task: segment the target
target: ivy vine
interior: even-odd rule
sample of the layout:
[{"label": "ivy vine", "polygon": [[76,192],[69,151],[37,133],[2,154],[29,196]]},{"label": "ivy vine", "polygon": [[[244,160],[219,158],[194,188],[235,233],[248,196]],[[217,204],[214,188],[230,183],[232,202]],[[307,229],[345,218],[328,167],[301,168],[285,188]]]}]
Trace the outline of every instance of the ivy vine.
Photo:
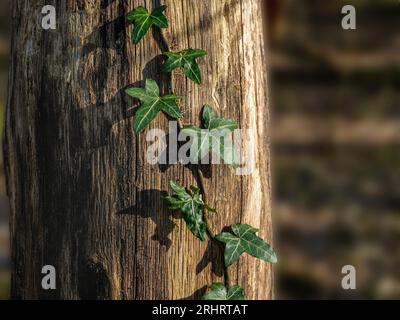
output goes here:
[{"label": "ivy vine", "polygon": [[[200,178],[200,187],[192,186],[186,188],[174,181],[170,181],[170,186],[174,194],[164,197],[170,210],[179,211],[188,228],[194,236],[200,240],[205,242],[207,234],[210,240],[215,240],[225,244],[224,253],[225,276],[226,284],[214,283],[209,286],[207,292],[203,295],[202,300],[244,300],[243,290],[239,285],[229,286],[227,268],[237,262],[242,254],[246,253],[254,257],[273,263],[277,262],[276,254],[269,244],[255,234],[259,230],[247,224],[237,224],[230,226],[229,230],[216,235],[212,233],[207,222],[207,212],[217,212],[206,203],[201,171],[198,168],[197,173]],[[203,125],[206,130],[190,125],[184,126],[180,119],[182,115],[178,102],[181,97],[174,94],[160,96],[160,90],[155,80],[147,79],[144,88],[130,87],[125,92],[129,95],[139,100],[141,104],[134,117],[133,126],[136,133],[142,132],[156,117],[161,112],[178,121],[180,131],[193,138],[195,142],[190,148],[195,148],[191,155],[191,163],[197,163],[209,153],[210,149],[219,151],[220,157],[228,164],[235,168],[238,167],[238,155],[233,143],[222,143],[221,138],[239,127],[234,120],[217,117],[209,105],[204,106],[202,114]],[[197,84],[202,84],[201,72],[196,60],[207,55],[206,50],[189,48],[178,52],[167,51],[162,54],[167,57],[161,71],[165,73],[170,73],[176,69],[181,69],[184,75]],[[159,28],[162,36],[161,28],[168,28],[168,21],[164,13],[168,6],[162,5],[149,12],[144,6],[139,6],[126,15],[126,21],[133,24],[132,41],[137,45],[152,26]]]}]

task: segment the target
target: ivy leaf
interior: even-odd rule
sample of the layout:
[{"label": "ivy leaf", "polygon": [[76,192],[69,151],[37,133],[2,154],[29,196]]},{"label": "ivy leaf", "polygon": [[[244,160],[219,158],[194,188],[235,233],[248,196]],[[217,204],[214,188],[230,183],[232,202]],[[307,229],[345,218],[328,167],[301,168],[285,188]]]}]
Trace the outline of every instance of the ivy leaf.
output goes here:
[{"label": "ivy leaf", "polygon": [[180,97],[175,95],[168,95],[161,97],[158,85],[154,80],[146,79],[145,89],[139,88],[129,88],[124,91],[131,96],[140,100],[141,104],[135,115],[133,125],[135,132],[139,133],[155,118],[160,111],[162,111],[174,119],[179,119],[181,115],[181,111],[177,104]]},{"label": "ivy leaf", "polygon": [[202,116],[203,120],[204,129],[193,126],[183,126],[182,133],[192,138],[192,144],[190,150],[190,158],[193,163],[200,163],[211,150],[218,154],[226,163],[231,165],[235,168],[239,167],[238,155],[237,151],[232,140],[229,136],[238,126],[236,122],[232,120],[223,118],[217,118],[213,110],[209,105],[205,105]]},{"label": "ivy leaf", "polygon": [[223,232],[215,238],[226,244],[225,249],[224,258],[226,267],[230,266],[238,260],[241,255],[245,252],[257,258],[273,263],[277,263],[277,257],[275,252],[269,245],[255,234],[258,230],[247,224],[236,224],[231,226],[232,232],[234,233]]},{"label": "ivy leaf", "polygon": [[197,84],[201,84],[202,80],[200,69],[196,61],[196,59],[207,55],[207,52],[205,50],[197,49],[190,49],[192,48],[177,52],[165,52],[164,55],[168,58],[163,66],[162,71],[167,73],[172,71],[177,68],[181,68],[183,72],[186,76]]},{"label": "ivy leaf", "polygon": [[134,25],[132,37],[134,43],[137,44],[145,35],[152,25],[155,25],[160,28],[168,28],[168,21],[164,14],[164,10],[168,7],[164,5],[153,10],[151,14],[149,12],[145,7],[141,6],[138,7],[134,10],[128,13],[125,19],[130,22],[134,22]]},{"label": "ivy leaf", "polygon": [[172,190],[174,191],[175,195],[171,196],[163,197],[169,204],[169,209],[174,210],[179,210],[182,214],[187,226],[194,235],[198,238],[203,241],[205,240],[206,224],[204,220],[204,210],[210,207],[204,203],[200,194],[200,190],[192,185],[189,191],[174,181],[170,181],[170,185]]},{"label": "ivy leaf", "polygon": [[227,290],[225,286],[221,283],[213,283],[213,284],[209,286],[208,291],[203,295],[202,300],[245,300],[245,298],[243,294],[243,290],[240,286],[236,285],[231,287]]}]

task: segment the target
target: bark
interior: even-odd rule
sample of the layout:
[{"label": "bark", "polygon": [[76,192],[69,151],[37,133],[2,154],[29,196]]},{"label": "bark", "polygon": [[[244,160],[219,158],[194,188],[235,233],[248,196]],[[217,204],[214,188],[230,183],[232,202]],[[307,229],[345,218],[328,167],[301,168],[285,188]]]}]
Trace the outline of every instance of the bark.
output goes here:
[{"label": "bark", "polygon": [[[12,2],[13,35],[4,149],[6,162],[8,193],[11,205],[12,297],[35,299],[169,299],[198,298],[208,283],[224,281],[221,246],[214,242],[201,242],[193,237],[179,216],[168,211],[160,196],[169,191],[168,183],[172,178],[187,186],[197,183],[193,169],[177,165],[165,167],[150,165],[146,163],[146,134],[135,135],[131,124],[134,102],[122,92],[130,84],[142,85],[145,78],[152,78],[162,86],[164,93],[170,90],[183,97],[184,122],[199,125],[199,115],[203,104],[210,103],[221,116],[237,119],[241,128],[254,128],[251,146],[256,168],[252,176],[238,176],[226,165],[204,167],[204,186],[209,204],[217,208],[218,214],[210,216],[211,229],[216,233],[233,223],[248,223],[260,228],[261,237],[272,242],[268,134],[268,108],[261,1],[255,0],[165,0],[170,28],[163,32],[171,49],[202,48],[208,51],[208,57],[199,60],[205,84],[198,86],[176,73],[171,78],[159,75],[162,59],[163,41],[158,30],[150,31],[137,46],[131,42],[131,27],[125,24],[124,15],[143,1],[72,0],[52,1],[57,11],[57,30],[43,30],[40,23],[43,0],[16,0]],[[272,266],[245,255],[229,272],[230,282],[242,285],[249,299],[268,299],[272,297]],[[57,290],[44,291],[41,287],[43,265],[54,265],[57,271]],[[168,120],[160,114],[150,128],[168,128]],[[158,1],[144,1],[149,8],[159,5]]]}]

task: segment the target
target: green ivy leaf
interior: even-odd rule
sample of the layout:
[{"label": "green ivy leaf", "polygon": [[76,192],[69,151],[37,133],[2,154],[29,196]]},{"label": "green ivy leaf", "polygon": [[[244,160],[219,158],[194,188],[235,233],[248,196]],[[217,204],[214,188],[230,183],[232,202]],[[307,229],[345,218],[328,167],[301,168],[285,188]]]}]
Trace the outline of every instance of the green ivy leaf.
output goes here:
[{"label": "green ivy leaf", "polygon": [[143,38],[152,25],[155,25],[160,28],[168,28],[168,21],[164,14],[164,10],[168,7],[164,5],[153,10],[151,14],[149,12],[145,7],[141,6],[138,7],[134,10],[128,13],[125,19],[130,22],[134,22],[134,25],[132,37],[133,42],[136,44]]},{"label": "green ivy leaf", "polygon": [[207,55],[207,52],[205,50],[197,49],[188,49],[178,52],[165,52],[164,55],[168,58],[163,66],[162,71],[167,73],[172,71],[177,68],[181,68],[186,76],[193,81],[198,84],[202,84],[202,79],[200,69],[196,61],[196,59]]},{"label": "green ivy leaf", "polygon": [[204,213],[204,210],[210,207],[204,203],[200,194],[200,190],[192,185],[189,191],[177,183],[171,180],[170,185],[172,190],[174,191],[175,195],[171,196],[163,197],[169,204],[169,209],[174,210],[179,210],[182,214],[187,226],[194,235],[198,238],[203,241],[205,240],[206,224],[203,217]]},{"label": "green ivy leaf", "polygon": [[227,290],[225,286],[221,283],[213,283],[213,284],[209,286],[208,291],[203,295],[202,300],[245,300],[245,298],[243,294],[243,290],[240,286],[236,285],[231,287]]},{"label": "green ivy leaf", "polygon": [[247,224],[236,224],[231,226],[231,228],[233,233],[223,232],[215,238],[226,244],[225,249],[224,258],[226,267],[230,266],[238,260],[241,255],[245,252],[257,258],[273,263],[277,263],[277,256],[273,249],[263,240],[255,234],[258,230]]},{"label": "green ivy leaf", "polygon": [[160,111],[162,111],[174,119],[179,119],[181,116],[181,111],[177,104],[180,97],[175,95],[168,95],[161,97],[158,85],[154,80],[148,79],[146,81],[145,89],[139,88],[129,88],[124,91],[131,96],[140,100],[141,104],[135,115],[133,125],[135,132],[139,133],[155,118]]},{"label": "green ivy leaf", "polygon": [[218,154],[226,163],[231,165],[235,168],[239,167],[238,154],[233,142],[228,136],[233,131],[239,127],[235,121],[228,119],[216,117],[214,112],[210,106],[206,105],[203,110],[202,116],[204,129],[193,126],[184,126],[181,133],[191,137],[193,142],[191,146],[190,158],[193,163],[200,163],[201,161],[211,150]]}]

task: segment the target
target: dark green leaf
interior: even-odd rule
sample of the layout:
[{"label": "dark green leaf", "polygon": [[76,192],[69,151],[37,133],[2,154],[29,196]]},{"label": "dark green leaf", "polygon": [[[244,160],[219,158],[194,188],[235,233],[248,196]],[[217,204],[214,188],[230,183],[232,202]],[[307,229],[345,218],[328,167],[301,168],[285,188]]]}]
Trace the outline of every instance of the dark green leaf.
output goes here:
[{"label": "dark green leaf", "polygon": [[231,287],[227,290],[225,286],[221,283],[215,283],[210,286],[209,287],[207,292],[203,295],[202,300],[245,300],[245,298],[243,294],[243,289],[239,286],[238,285]]},{"label": "dark green leaf", "polygon": [[245,298],[243,294],[243,288],[237,285],[234,286],[229,288],[227,296],[227,300],[245,300]]},{"label": "dark green leaf", "polygon": [[177,102],[181,97],[173,95],[160,96],[159,88],[155,80],[147,79],[145,89],[139,88],[128,88],[125,92],[129,95],[140,100],[141,104],[140,108],[136,112],[133,124],[134,130],[138,133],[142,131],[157,115],[158,113],[162,111],[175,119],[180,118],[181,114],[180,108],[178,107]]},{"label": "dark green leaf", "polygon": [[168,7],[164,5],[153,10],[151,14],[149,12],[145,7],[141,6],[138,7],[134,10],[128,13],[126,17],[127,21],[134,22],[134,26],[132,36],[132,41],[136,44],[141,40],[148,31],[153,24],[160,28],[164,28],[168,27],[168,23],[167,19],[164,14],[164,10]]},{"label": "dark green leaf", "polygon": [[203,241],[205,240],[206,224],[204,220],[204,211],[206,207],[209,208],[203,201],[198,188],[191,186],[190,191],[181,186],[177,183],[171,180],[170,185],[175,194],[171,196],[163,197],[169,203],[169,209],[174,210],[179,210],[182,214],[183,218],[191,232],[198,238]]},{"label": "dark green leaf", "polygon": [[151,15],[153,19],[153,23],[160,28],[167,28],[168,26],[168,21],[165,15],[164,16],[164,11],[165,11],[167,7],[165,4],[154,10],[153,11]]},{"label": "dark green leaf", "polygon": [[202,118],[203,118],[204,126],[209,129],[211,120],[215,118],[215,114],[213,110],[209,105],[205,105],[203,109]]},{"label": "dark green leaf", "polygon": [[139,6],[134,10],[130,12],[126,15],[126,20],[130,22],[134,22],[135,20],[139,19],[144,16],[146,16],[148,15],[148,11],[145,7],[141,6]]},{"label": "dark green leaf", "polygon": [[191,60],[189,61],[185,61],[183,65],[183,72],[187,77],[193,81],[198,84],[200,84],[202,83],[201,72],[199,67],[196,61],[195,60]]},{"label": "dark green leaf", "polygon": [[223,232],[215,238],[226,244],[225,249],[224,258],[226,267],[230,266],[238,260],[241,255],[245,252],[257,258],[273,263],[277,263],[277,256],[273,249],[263,240],[255,234],[258,230],[246,224],[236,224],[231,226],[232,232]]},{"label": "dark green leaf", "polygon": [[161,101],[162,105],[162,111],[164,112],[171,117],[175,119],[179,119],[181,116],[181,111],[177,104],[176,103],[180,98],[179,96],[173,95],[167,95],[163,97]]},{"label": "dark green leaf", "polygon": [[204,129],[193,126],[186,126],[182,129],[182,133],[192,138],[191,153],[191,159],[192,163],[200,163],[211,150],[220,156],[226,163],[231,165],[235,168],[239,166],[238,155],[237,151],[232,140],[229,136],[229,134],[239,127],[235,121],[228,119],[216,117],[214,112],[210,106],[206,105],[203,110],[202,118],[203,118]]},{"label": "dark green leaf", "polygon": [[199,49],[187,49],[180,52],[167,52],[163,54],[168,58],[163,67],[163,72],[170,72],[177,68],[181,68],[184,74],[190,79],[200,85],[202,81],[201,74],[199,67],[195,59],[208,55],[206,51]]}]

